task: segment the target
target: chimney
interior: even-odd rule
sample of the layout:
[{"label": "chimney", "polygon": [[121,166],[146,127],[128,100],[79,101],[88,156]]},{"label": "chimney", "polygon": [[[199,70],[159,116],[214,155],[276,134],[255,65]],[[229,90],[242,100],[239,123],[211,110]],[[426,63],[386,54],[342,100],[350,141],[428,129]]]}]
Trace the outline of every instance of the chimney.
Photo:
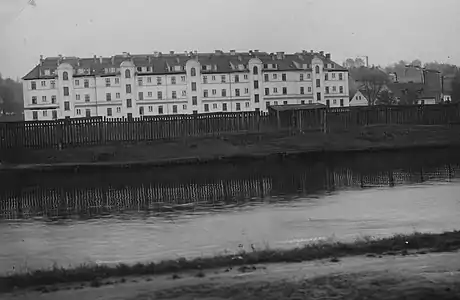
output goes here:
[{"label": "chimney", "polygon": [[97,62],[97,55],[95,55],[93,56],[94,62]]},{"label": "chimney", "polygon": [[170,55],[174,55],[175,52],[174,51],[170,51]]},{"label": "chimney", "polygon": [[158,51],[154,51],[153,53],[154,57],[158,57],[159,56],[159,52]]},{"label": "chimney", "polygon": [[115,56],[112,56],[111,59],[111,64],[114,65],[115,60]]},{"label": "chimney", "polygon": [[194,50],[194,54],[196,57],[198,53],[197,50]]},{"label": "chimney", "polygon": [[127,58],[129,55],[129,53],[127,52],[123,52],[123,57]]},{"label": "chimney", "polygon": [[215,50],[215,54],[218,55],[224,54],[223,53],[223,51],[221,50]]},{"label": "chimney", "polygon": [[40,66],[43,66],[44,58],[44,56],[42,55],[40,55]]},{"label": "chimney", "polygon": [[161,57],[162,56],[162,52],[158,52],[158,56]]},{"label": "chimney", "polygon": [[310,50],[310,54],[313,55],[314,53],[314,51],[312,50]]},{"label": "chimney", "polygon": [[99,60],[100,64],[104,63],[103,62],[103,57],[101,56],[100,55]]},{"label": "chimney", "polygon": [[255,52],[254,53],[258,54],[259,52],[259,50],[257,49],[253,51]]},{"label": "chimney", "polygon": [[230,55],[235,55],[236,54],[236,50],[230,50]]},{"label": "chimney", "polygon": [[249,50],[249,55],[252,56],[253,55],[253,51],[251,50]]},{"label": "chimney", "polygon": [[331,59],[331,54],[330,53],[326,53],[326,59]]},{"label": "chimney", "polygon": [[77,66],[80,67],[80,60],[81,59],[77,58]]},{"label": "chimney", "polygon": [[150,65],[151,63],[151,57],[152,56],[148,55],[148,61]]},{"label": "chimney", "polygon": [[280,59],[278,60],[284,59],[284,52],[278,52],[276,53],[277,59]]},{"label": "chimney", "polygon": [[324,56],[324,51],[321,51],[319,52],[320,56]]}]

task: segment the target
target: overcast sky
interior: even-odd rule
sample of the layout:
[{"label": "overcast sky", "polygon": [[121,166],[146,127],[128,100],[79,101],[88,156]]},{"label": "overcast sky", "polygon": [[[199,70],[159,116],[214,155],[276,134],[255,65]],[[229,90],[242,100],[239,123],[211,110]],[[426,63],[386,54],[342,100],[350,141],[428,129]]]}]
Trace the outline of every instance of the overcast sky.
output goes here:
[{"label": "overcast sky", "polygon": [[105,56],[125,51],[133,53],[151,53],[156,50],[164,52],[192,50],[207,51],[236,49],[242,51],[250,49],[272,52],[280,51],[293,52],[304,49],[331,52],[333,60],[341,64],[346,57],[355,57],[359,55],[368,55],[370,64],[384,65],[403,59],[411,60],[418,58],[424,62],[436,60],[442,62],[460,64],[460,0],[231,0],[126,0],[36,0],[36,7],[27,6],[28,0],[0,0],[0,72],[5,76],[22,77],[38,62],[40,54],[47,56],[70,56],[91,57],[95,54]]}]

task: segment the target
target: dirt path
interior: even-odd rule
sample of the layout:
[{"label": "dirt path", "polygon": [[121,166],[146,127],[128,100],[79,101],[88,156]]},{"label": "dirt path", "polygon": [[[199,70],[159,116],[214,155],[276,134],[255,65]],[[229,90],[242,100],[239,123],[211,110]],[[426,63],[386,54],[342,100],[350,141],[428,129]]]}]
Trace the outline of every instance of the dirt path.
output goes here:
[{"label": "dirt path", "polygon": [[[119,278],[116,283],[108,284],[104,283],[98,288],[78,285],[56,287],[58,291],[44,293],[39,291],[17,291],[16,293],[0,295],[0,299],[9,300],[43,299],[56,300],[92,300],[96,299],[113,300],[129,299],[133,300],[162,299],[188,300],[197,299],[215,300],[224,299],[306,299],[360,299],[364,296],[379,299],[460,299],[460,252],[408,256],[368,257],[350,257],[337,262],[321,261],[302,263],[258,265],[244,272],[240,270],[206,270],[202,278],[197,278],[197,272],[180,274],[180,278],[174,280],[172,276],[140,277],[126,278],[126,282],[120,283]],[[420,298],[422,294],[427,294],[429,298]]]}]

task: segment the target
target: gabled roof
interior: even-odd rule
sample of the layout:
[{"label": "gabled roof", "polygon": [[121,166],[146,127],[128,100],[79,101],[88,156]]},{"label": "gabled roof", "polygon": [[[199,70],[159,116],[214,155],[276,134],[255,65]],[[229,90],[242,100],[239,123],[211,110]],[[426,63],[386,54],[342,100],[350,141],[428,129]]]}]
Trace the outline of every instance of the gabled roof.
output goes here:
[{"label": "gabled roof", "polygon": [[[311,67],[311,60],[316,56],[323,60],[326,69],[327,64],[334,64],[331,70],[342,71],[349,71],[331,60],[329,56],[325,56],[324,53],[317,53],[304,51],[293,54],[286,54],[282,53],[281,56],[274,53],[260,52],[237,52],[225,53],[221,51],[217,51],[214,53],[175,53],[163,54],[159,53],[131,55],[127,53],[110,57],[97,57],[89,58],[67,57],[48,57],[44,59],[27,74],[22,79],[26,80],[37,79],[48,79],[56,77],[55,72],[59,64],[63,63],[67,63],[76,69],[88,69],[90,75],[104,75],[106,69],[119,69],[122,62],[128,60],[132,61],[136,67],[152,67],[152,74],[178,73],[178,69],[185,74],[185,65],[188,60],[192,59],[196,59],[203,65],[211,65],[211,72],[216,73],[227,73],[241,71],[238,66],[242,64],[247,72],[247,66],[250,59],[256,57],[260,59],[264,64],[277,64],[276,71],[285,71],[306,69],[303,67],[306,64]],[[44,70],[49,70],[50,75],[45,75]]]}]

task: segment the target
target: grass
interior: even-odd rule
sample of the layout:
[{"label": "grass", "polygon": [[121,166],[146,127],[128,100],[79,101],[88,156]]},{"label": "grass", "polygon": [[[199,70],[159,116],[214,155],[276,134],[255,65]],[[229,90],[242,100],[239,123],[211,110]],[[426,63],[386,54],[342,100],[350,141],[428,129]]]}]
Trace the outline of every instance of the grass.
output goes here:
[{"label": "grass", "polygon": [[272,249],[250,252],[242,252],[237,255],[225,255],[210,257],[190,259],[181,258],[176,260],[167,260],[156,263],[137,264],[133,265],[120,264],[116,266],[96,265],[82,265],[76,268],[68,269],[55,267],[45,270],[39,270],[0,277],[0,292],[6,292],[18,289],[66,283],[89,282],[98,282],[104,278],[144,275],[172,274],[172,278],[181,278],[176,274],[183,271],[195,270],[199,272],[197,276],[205,276],[202,270],[215,268],[250,265],[265,263],[300,262],[321,259],[331,259],[338,262],[341,257],[359,255],[374,255],[407,254],[407,250],[422,250],[426,252],[440,252],[451,251],[460,249],[460,231],[452,231],[439,234],[423,233],[415,233],[408,235],[397,235],[387,238],[375,240],[368,238],[364,238],[352,243],[337,242],[333,243],[320,243],[310,244],[303,247],[286,250]]}]

